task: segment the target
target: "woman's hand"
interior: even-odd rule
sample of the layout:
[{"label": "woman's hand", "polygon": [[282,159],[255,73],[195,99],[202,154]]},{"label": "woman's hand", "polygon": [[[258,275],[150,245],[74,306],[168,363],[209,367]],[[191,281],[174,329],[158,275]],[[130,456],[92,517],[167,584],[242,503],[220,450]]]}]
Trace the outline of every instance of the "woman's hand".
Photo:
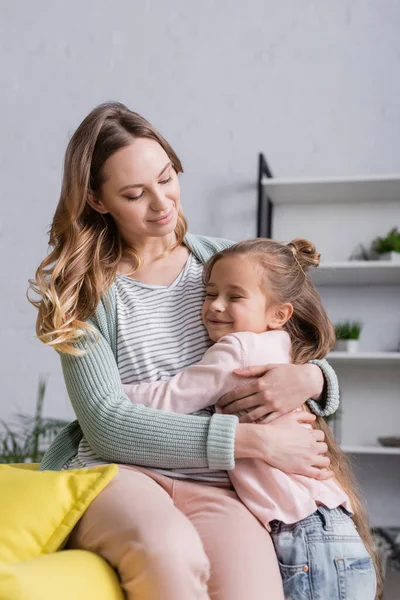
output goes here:
[{"label": "woman's hand", "polygon": [[310,398],[316,399],[321,395],[324,383],[323,375],[318,365],[308,364],[299,365],[287,364],[273,364],[270,365],[250,367],[233,371],[238,375],[245,377],[259,377],[258,379],[238,387],[222,396],[217,403],[223,414],[236,414],[244,411],[248,411],[240,417],[240,423],[252,423],[262,420],[269,422],[299,407]]},{"label": "woman's hand", "polygon": [[325,481],[333,476],[333,472],[328,470],[330,459],[324,455],[328,448],[324,440],[324,433],[320,430],[303,426],[312,423],[316,417],[306,411],[296,411],[284,415],[270,423],[256,425],[238,424],[235,442],[235,458],[258,458],[287,473],[298,474]]}]

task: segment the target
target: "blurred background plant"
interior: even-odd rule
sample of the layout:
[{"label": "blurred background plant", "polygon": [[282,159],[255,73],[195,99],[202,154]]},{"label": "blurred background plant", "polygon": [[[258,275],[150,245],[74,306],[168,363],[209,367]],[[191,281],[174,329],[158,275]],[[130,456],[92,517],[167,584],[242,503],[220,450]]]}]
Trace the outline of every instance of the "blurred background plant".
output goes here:
[{"label": "blurred background plant", "polygon": [[400,233],[396,227],[393,227],[385,237],[378,237],[373,240],[372,245],[372,250],[377,254],[384,254],[392,252],[400,253]]},{"label": "blurred background plant", "polygon": [[363,325],[360,321],[345,321],[335,325],[335,334],[337,340],[358,340],[362,329]]},{"label": "blurred background plant", "polygon": [[49,417],[43,417],[43,408],[47,384],[47,380],[45,376],[40,376],[39,380],[35,410],[35,414],[32,416],[20,414],[16,414],[16,421],[8,424],[0,419],[0,463],[36,462],[40,461],[47,447],[61,429],[68,424],[68,421]]}]

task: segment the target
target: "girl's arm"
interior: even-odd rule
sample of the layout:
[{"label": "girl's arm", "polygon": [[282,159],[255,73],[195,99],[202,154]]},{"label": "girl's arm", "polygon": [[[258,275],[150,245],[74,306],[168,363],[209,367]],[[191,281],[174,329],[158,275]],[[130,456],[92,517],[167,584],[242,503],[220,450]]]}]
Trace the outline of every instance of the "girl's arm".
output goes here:
[{"label": "girl's arm", "polygon": [[[182,469],[193,467],[232,470],[235,465],[235,457],[258,457],[288,472],[293,472],[318,478],[326,478],[328,471],[322,470],[329,465],[329,459],[321,455],[326,451],[322,432],[318,430],[308,430],[298,423],[293,423],[293,432],[284,419],[310,421],[314,417],[309,413],[297,413],[294,417],[289,414],[275,424],[263,425],[238,424],[236,416],[214,414],[211,418],[169,413],[133,404],[123,392],[121,381],[114,355],[108,342],[99,334],[99,341],[77,342],[76,348],[89,351],[86,355],[79,357],[63,354],[61,360],[67,389],[81,428],[92,449],[104,460],[159,468]],[[291,453],[287,455],[288,439],[292,440]]]},{"label": "girl's arm", "polygon": [[253,334],[244,332],[223,337],[207,351],[200,362],[185,369],[167,381],[145,382],[134,384],[124,385],[123,389],[132,402],[139,403],[159,409],[182,413],[191,413],[216,403],[221,396],[240,383],[240,379],[234,374],[234,370],[246,367],[249,360],[253,363],[268,360],[284,363],[290,361],[290,341],[288,335],[281,331],[273,331],[261,334]]},{"label": "girl's arm", "polygon": [[66,385],[74,411],[84,435],[93,450],[104,460],[112,462],[133,464],[151,467],[175,469],[195,467],[217,469],[234,469],[235,438],[237,422],[237,417],[214,414],[211,418],[187,415],[180,415],[157,410],[133,404],[124,393],[119,373],[114,355],[108,342],[99,332],[99,338],[96,343],[92,333],[88,341],[81,340],[75,345],[79,350],[88,350],[84,356],[61,354],[61,362]]},{"label": "girl's arm", "polygon": [[142,404],[154,408],[179,413],[189,414],[216,403],[219,397],[238,384],[238,377],[233,374],[234,369],[243,367],[243,350],[240,342],[235,336],[231,335],[225,337],[208,349],[200,362],[185,369],[167,381],[144,382],[137,384],[131,384],[123,385],[124,393],[136,404]]},{"label": "girl's arm", "polygon": [[[139,402],[161,408],[185,413],[201,409],[215,402],[219,395],[236,383],[232,370],[244,366],[247,356],[256,362],[261,357],[260,348],[264,360],[288,362],[290,354],[290,343],[277,332],[272,332],[263,337],[263,342],[258,349],[256,344],[251,344],[256,340],[243,333],[225,337],[208,350],[200,363],[189,367],[168,381],[124,385],[124,390],[133,402]],[[324,435],[320,430],[304,429],[304,424],[312,423],[315,417],[308,412],[298,411],[282,417],[267,425],[251,425],[239,424],[236,431],[235,450],[235,458],[258,458],[288,473],[297,473],[318,479],[328,479],[333,475],[324,468],[329,467],[329,459],[323,455],[327,448],[323,441]]]}]

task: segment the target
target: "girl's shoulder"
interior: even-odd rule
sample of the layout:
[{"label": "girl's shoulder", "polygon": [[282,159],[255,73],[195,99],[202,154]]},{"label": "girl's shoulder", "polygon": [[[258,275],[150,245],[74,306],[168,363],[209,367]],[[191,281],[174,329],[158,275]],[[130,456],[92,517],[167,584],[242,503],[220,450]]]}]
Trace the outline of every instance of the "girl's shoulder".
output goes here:
[{"label": "girl's shoulder", "polygon": [[230,336],[235,337],[240,344],[242,349],[242,353],[248,365],[262,365],[268,362],[279,363],[284,363],[291,362],[290,356],[291,354],[291,342],[289,334],[285,331],[281,330],[271,330],[263,333],[241,332],[230,334]]},{"label": "girl's shoulder", "polygon": [[188,232],[184,238],[184,242],[197,258],[202,262],[206,262],[216,253],[233,245],[236,242],[226,239],[192,234]]}]

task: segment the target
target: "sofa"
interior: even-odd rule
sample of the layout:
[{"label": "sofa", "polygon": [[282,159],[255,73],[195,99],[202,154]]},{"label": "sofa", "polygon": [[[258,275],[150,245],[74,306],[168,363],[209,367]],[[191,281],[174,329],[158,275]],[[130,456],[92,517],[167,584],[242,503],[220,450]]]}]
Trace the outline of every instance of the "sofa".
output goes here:
[{"label": "sofa", "polygon": [[39,472],[37,464],[19,464],[15,465],[0,465],[0,600],[124,600],[124,595],[116,573],[105,560],[91,552],[65,549],[69,534],[89,504],[117,473],[116,464],[77,471]]}]

